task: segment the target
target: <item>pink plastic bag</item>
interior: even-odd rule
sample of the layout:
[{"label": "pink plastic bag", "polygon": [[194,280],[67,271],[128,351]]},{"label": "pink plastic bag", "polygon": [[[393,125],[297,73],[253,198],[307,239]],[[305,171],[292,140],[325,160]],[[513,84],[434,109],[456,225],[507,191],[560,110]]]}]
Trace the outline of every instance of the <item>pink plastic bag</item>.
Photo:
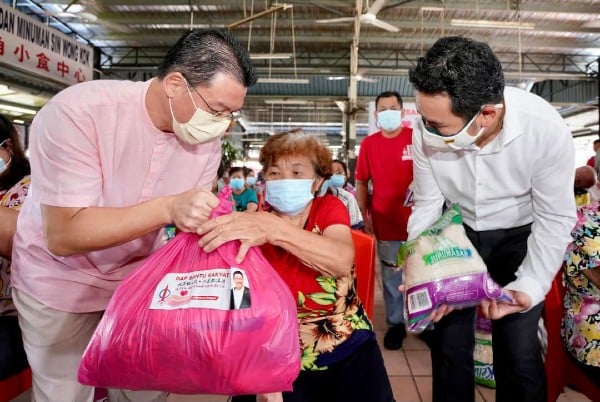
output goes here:
[{"label": "pink plastic bag", "polygon": [[[123,281],[115,292],[82,358],[78,374],[80,383],[99,387],[138,390],[157,390],[183,394],[218,394],[231,395],[289,391],[300,370],[300,352],[295,301],[288,287],[256,248],[251,248],[241,264],[234,262],[239,246],[238,242],[229,242],[207,255],[198,245],[198,234],[181,233],[152,255]],[[242,273],[245,288],[237,299],[231,296],[234,272],[237,277]],[[231,211],[230,203],[221,199],[221,211]]]}]

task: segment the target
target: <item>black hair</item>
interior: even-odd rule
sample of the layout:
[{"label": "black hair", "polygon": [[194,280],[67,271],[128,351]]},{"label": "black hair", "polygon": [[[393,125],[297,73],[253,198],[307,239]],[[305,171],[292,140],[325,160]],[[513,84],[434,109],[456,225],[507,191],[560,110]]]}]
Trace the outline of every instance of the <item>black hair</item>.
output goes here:
[{"label": "black hair", "polygon": [[497,104],[502,100],[505,83],[501,63],[487,44],[462,37],[445,37],[436,41],[423,57],[418,59],[417,66],[409,71],[409,80],[417,91],[429,94],[447,93],[451,100],[451,107],[452,113],[468,121],[486,104]]},{"label": "black hair", "polygon": [[398,92],[394,91],[386,91],[381,93],[376,97],[375,102],[375,107],[377,107],[377,105],[380,99],[383,98],[396,97],[401,108],[403,107],[403,101],[401,96]]},{"label": "black hair", "polygon": [[332,163],[336,163],[341,164],[344,170],[344,174],[345,174],[347,178],[349,175],[348,169],[346,163],[341,160],[337,159],[333,159],[332,162]]},{"label": "black hair", "polygon": [[246,50],[227,29],[194,29],[185,33],[167,53],[158,70],[158,77],[162,79],[170,72],[177,71],[190,81],[192,87],[209,84],[217,73],[225,73],[238,81],[247,87],[254,85],[257,79],[254,67]]},{"label": "black hair", "polygon": [[600,139],[595,139],[597,140],[594,140],[593,144],[595,145],[600,143]]},{"label": "black hair", "polygon": [[229,170],[229,176],[231,177],[234,173],[241,172],[244,177],[246,177],[245,168],[243,167],[239,167],[240,166],[236,167],[231,167]]},{"label": "black hair", "polygon": [[243,278],[244,277],[243,273],[239,270],[237,270],[233,272],[232,277],[236,275],[236,274],[240,274]]},{"label": "black hair", "polygon": [[11,157],[10,162],[5,172],[0,174],[0,191],[8,190],[24,177],[30,174],[30,165],[22,148],[18,134],[15,128],[9,120],[1,114],[0,117],[0,143],[10,139],[11,150],[10,148]]}]

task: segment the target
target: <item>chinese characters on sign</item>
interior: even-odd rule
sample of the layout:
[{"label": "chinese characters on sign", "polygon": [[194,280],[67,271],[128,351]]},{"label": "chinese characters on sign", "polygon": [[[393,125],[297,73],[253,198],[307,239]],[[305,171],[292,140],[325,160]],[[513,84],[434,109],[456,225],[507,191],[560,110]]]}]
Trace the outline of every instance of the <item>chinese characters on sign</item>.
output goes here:
[{"label": "chinese characters on sign", "polygon": [[93,48],[49,27],[14,9],[0,2],[0,64],[22,70],[66,84],[73,84],[92,79],[93,71]]}]

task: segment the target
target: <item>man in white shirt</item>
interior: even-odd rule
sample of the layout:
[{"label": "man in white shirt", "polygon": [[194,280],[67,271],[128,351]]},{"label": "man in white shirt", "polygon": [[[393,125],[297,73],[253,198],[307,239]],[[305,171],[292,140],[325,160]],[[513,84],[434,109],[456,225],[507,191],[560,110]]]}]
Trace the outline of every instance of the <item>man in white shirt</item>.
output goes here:
[{"label": "man in white shirt", "polygon": [[249,288],[244,285],[244,277],[242,272],[238,270],[233,273],[233,280],[234,286],[231,290],[230,305],[230,310],[236,309],[240,309],[249,308],[251,304]]},{"label": "man in white shirt", "polygon": [[[552,106],[536,95],[511,87],[505,88],[501,64],[488,45],[459,37],[440,38],[410,73],[410,80],[415,89],[416,106],[422,118],[413,133],[414,191],[414,208],[408,224],[409,239],[414,238],[439,218],[445,205],[456,202],[461,206],[467,234],[485,261],[491,276],[514,298],[514,304],[483,302],[481,306],[485,315],[492,319],[494,363],[497,402],[519,401],[546,402],[546,384],[537,331],[544,299],[559,268],[575,221],[575,205],[572,192],[574,176],[574,152],[570,130]],[[474,402],[474,373],[473,360],[475,307],[451,311],[447,306],[441,306],[434,314],[435,326],[431,350],[433,373],[433,401]]]}]

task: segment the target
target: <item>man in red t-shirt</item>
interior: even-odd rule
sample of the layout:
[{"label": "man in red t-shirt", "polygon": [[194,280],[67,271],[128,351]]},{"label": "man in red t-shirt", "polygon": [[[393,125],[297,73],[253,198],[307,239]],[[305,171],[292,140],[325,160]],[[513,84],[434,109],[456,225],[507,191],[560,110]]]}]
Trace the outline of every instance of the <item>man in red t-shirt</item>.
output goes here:
[{"label": "man in red t-shirt", "polygon": [[600,148],[600,139],[596,139],[593,143],[593,148],[595,155],[589,158],[586,164],[589,166],[592,166],[590,167],[595,168],[595,163],[596,155],[598,151]]},{"label": "man in red t-shirt", "polygon": [[[357,198],[361,212],[365,218],[365,232],[376,235],[378,254],[381,263],[384,298],[386,309],[386,320],[389,327],[384,338],[384,346],[388,349],[400,349],[406,334],[403,310],[403,295],[397,290],[402,281],[402,272],[398,270],[396,264],[399,247],[407,238],[407,224],[411,209],[405,201],[408,189],[413,177],[412,154],[412,129],[401,125],[403,103],[400,95],[396,92],[383,92],[376,98],[375,116],[380,130],[366,137],[361,144],[355,173]],[[368,181],[372,181],[372,195],[368,194]]]}]

